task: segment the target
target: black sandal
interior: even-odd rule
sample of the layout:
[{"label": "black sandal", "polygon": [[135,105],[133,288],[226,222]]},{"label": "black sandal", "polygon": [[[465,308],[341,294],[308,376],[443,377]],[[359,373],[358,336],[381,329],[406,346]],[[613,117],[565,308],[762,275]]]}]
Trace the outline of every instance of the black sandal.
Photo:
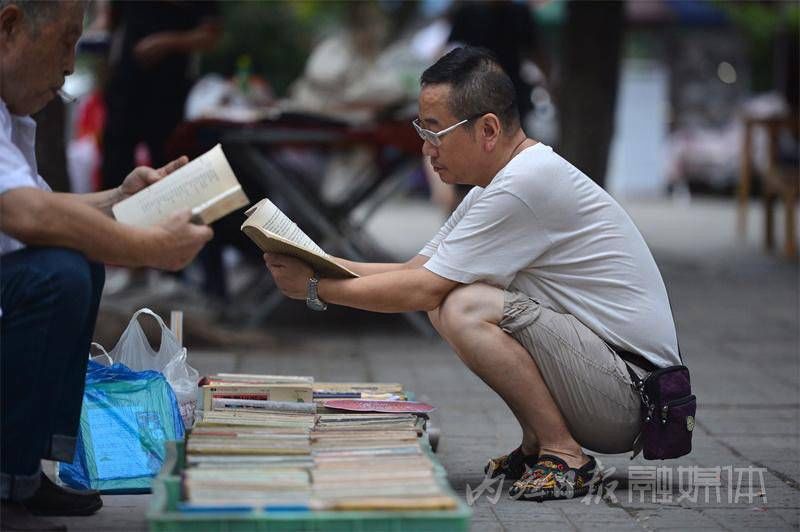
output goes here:
[{"label": "black sandal", "polygon": [[603,480],[597,474],[597,463],[594,457],[590,456],[588,462],[579,468],[570,468],[564,460],[552,455],[541,455],[531,470],[513,484],[509,491],[509,495],[513,498],[541,502],[551,500],[559,500],[570,499],[586,495]]},{"label": "black sandal", "polygon": [[525,455],[520,446],[508,454],[495,458],[490,459],[484,469],[485,474],[490,478],[494,478],[503,475],[505,479],[516,480],[522,478],[527,471],[536,464],[538,457],[536,454],[530,455]]}]

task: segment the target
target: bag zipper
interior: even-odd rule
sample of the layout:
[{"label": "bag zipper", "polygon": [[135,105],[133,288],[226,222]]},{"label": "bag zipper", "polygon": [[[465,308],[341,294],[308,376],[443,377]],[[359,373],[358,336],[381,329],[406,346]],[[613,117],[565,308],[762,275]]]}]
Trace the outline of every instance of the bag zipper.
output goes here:
[{"label": "bag zipper", "polygon": [[661,410],[661,421],[662,425],[667,423],[668,414],[670,408],[680,406],[693,400],[696,400],[696,396],[692,394],[692,395],[687,396],[673,400],[664,405]]}]

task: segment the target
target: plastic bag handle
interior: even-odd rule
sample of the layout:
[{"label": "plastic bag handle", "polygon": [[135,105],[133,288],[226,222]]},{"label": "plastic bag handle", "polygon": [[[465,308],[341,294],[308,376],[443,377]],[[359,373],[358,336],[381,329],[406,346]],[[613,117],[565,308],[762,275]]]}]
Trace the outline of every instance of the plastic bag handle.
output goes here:
[{"label": "plastic bag handle", "polygon": [[[114,363],[113,359],[102,345],[96,342],[92,342],[90,345],[89,359],[91,360],[105,356],[109,361],[112,366]],[[91,353],[91,347],[94,347],[103,353],[94,357],[93,357]]]},{"label": "plastic bag handle", "polygon": [[[164,337],[166,331],[170,331],[172,330],[168,327],[160,316],[149,308],[143,308],[136,311],[132,316],[131,321],[138,320],[140,314],[146,314],[154,318],[157,322],[161,328],[161,345],[163,345]],[[152,348],[152,345],[150,345],[151,351],[155,357],[159,352]]]},{"label": "plastic bag handle", "polygon": [[158,323],[161,327],[163,332],[163,329],[168,328],[162,318],[155,312],[148,308],[143,308],[136,311],[132,316],[131,320],[137,320],[140,314],[147,314],[155,318]]}]

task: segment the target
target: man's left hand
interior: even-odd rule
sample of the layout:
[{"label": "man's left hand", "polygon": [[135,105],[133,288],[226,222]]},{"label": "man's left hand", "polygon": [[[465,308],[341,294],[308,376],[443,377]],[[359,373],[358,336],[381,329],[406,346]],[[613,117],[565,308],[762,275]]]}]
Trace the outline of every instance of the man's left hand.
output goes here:
[{"label": "man's left hand", "polygon": [[182,156],[157,169],[143,166],[135,168],[125,179],[119,187],[119,201],[125,199],[156,182],[183,166],[188,162],[188,157]]},{"label": "man's left hand", "polygon": [[283,294],[290,298],[304,300],[306,299],[309,279],[314,275],[313,269],[304,262],[293,257],[277,254],[265,253],[263,257],[267,267],[270,271],[276,284]]}]

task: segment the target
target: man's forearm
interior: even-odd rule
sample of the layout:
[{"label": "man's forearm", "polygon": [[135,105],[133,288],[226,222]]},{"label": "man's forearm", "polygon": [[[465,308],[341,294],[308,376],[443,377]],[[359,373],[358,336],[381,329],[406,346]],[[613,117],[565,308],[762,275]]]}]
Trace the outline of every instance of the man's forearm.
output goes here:
[{"label": "man's forearm", "polygon": [[112,214],[111,206],[126,198],[117,186],[116,188],[93,193],[79,194],[68,194],[57,193],[56,196],[65,196],[66,198],[79,201],[101,211],[110,217]]},{"label": "man's forearm", "polygon": [[351,261],[336,257],[331,257],[336,263],[354,272],[363,277],[382,273],[412,269],[420,267],[428,258],[418,255],[404,263],[372,263]]},{"label": "man's forearm", "polygon": [[422,268],[418,268],[411,270],[388,271],[355,279],[321,279],[319,286],[319,297],[329,303],[376,312],[392,313],[396,312],[427,311],[437,308],[445,297],[458,283],[441,278]]},{"label": "man's forearm", "polygon": [[[145,255],[142,251],[145,230],[124,226],[110,219],[102,212],[93,206],[93,202],[72,194],[55,194],[31,188],[13,189],[0,196],[0,226],[5,233],[29,245],[63,247],[74,249],[83,252],[90,260],[133,266],[146,266]],[[97,197],[99,201],[105,198]]]}]

